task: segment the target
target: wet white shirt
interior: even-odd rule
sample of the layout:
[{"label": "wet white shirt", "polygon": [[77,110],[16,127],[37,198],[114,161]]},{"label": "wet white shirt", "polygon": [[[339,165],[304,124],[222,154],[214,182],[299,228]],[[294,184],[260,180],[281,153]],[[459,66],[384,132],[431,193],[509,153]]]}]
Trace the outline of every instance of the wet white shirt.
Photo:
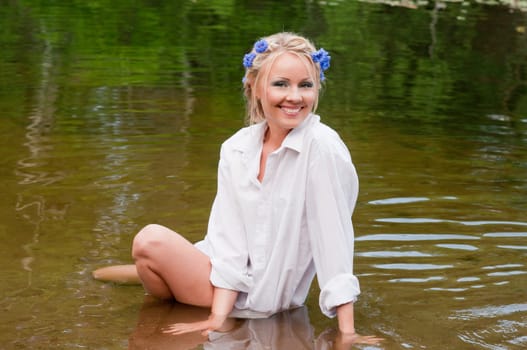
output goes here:
[{"label": "wet white shirt", "polygon": [[195,245],[210,257],[212,266],[210,279],[213,286],[239,291],[233,316],[246,317],[265,317],[280,311],[303,305],[315,273],[321,290],[319,301],[322,312],[330,317],[336,316],[336,306],[356,300],[360,292],[358,280],[353,273],[354,232],[351,219],[358,193],[358,179],[348,149],[335,131],[320,122],[320,116],[311,114],[304,122],[288,134],[280,148],[269,154],[266,164],[265,175],[261,183],[257,180],[263,143],[263,137],[267,126],[265,122],[243,128],[222,144],[218,169],[218,189],[212,208],[206,237]]}]

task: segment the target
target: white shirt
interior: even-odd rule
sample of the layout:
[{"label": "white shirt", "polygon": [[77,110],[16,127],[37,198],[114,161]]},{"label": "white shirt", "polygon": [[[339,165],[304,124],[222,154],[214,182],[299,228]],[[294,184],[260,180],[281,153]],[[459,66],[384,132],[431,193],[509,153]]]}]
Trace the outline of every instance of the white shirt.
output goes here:
[{"label": "white shirt", "polygon": [[319,301],[321,311],[330,318],[336,315],[336,306],[356,300],[360,292],[358,280],[353,274],[354,233],[351,219],[358,193],[358,179],[348,149],[335,131],[320,122],[320,116],[311,114],[296,128],[290,131],[280,147],[268,156],[264,178],[261,183],[257,180],[264,135],[267,125],[265,121],[242,129],[224,142],[221,148],[218,170],[218,189],[212,208],[206,237],[195,245],[210,257],[212,266],[210,279],[213,286],[239,291],[233,316],[244,317],[265,317],[280,311],[303,305],[316,272],[321,291]]}]

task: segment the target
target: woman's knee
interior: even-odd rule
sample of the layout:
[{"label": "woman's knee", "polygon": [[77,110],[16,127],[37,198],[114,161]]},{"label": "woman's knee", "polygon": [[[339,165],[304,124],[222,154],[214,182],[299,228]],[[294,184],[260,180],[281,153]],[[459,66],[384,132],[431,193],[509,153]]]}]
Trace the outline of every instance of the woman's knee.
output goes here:
[{"label": "woman's knee", "polygon": [[165,236],[168,229],[163,226],[156,224],[149,224],[141,229],[136,235],[133,240],[132,247],[132,255],[134,259],[141,257],[147,256],[152,253],[152,251],[156,249],[156,246],[160,246],[164,240],[162,236]]}]

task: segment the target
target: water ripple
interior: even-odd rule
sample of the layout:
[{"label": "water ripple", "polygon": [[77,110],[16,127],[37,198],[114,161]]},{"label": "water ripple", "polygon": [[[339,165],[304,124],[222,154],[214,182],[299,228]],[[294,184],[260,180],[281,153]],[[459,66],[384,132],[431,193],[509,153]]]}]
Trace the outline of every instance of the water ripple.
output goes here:
[{"label": "water ripple", "polygon": [[434,291],[438,291],[455,292],[463,292],[468,290],[468,288],[447,288],[436,287],[432,288],[429,288],[424,290]]},{"label": "water ripple", "polygon": [[449,317],[452,318],[464,320],[469,320],[477,318],[489,318],[500,317],[511,314],[519,312],[527,312],[527,303],[517,303],[519,304],[514,304],[494,306],[489,306],[478,308],[474,308],[462,310],[457,310],[457,315]]},{"label": "water ripple", "polygon": [[513,339],[508,342],[512,344],[515,345],[523,345],[527,347],[527,336],[520,336],[518,337]]},{"label": "water ripple", "polygon": [[457,282],[473,282],[478,281],[481,279],[478,277],[462,277],[457,279]]},{"label": "water ripple", "polygon": [[501,248],[507,249],[522,250],[527,250],[527,246],[508,245],[499,245],[496,247]]},{"label": "water ripple", "polygon": [[367,252],[358,252],[354,255],[366,257],[380,258],[403,257],[431,257],[434,255],[415,251],[371,251]]},{"label": "water ripple", "polygon": [[402,278],[390,279],[389,282],[394,282],[413,283],[423,283],[431,281],[438,281],[446,279],[444,278],[446,277],[438,276],[430,276],[432,277],[424,278]]},{"label": "water ripple", "polygon": [[361,236],[356,238],[355,241],[419,241],[442,240],[478,240],[481,238],[467,235],[451,234],[409,234],[401,233],[399,234],[377,234]]},{"label": "water ripple", "polygon": [[490,270],[506,268],[513,268],[522,267],[525,265],[521,264],[504,264],[500,265],[497,265],[485,266],[481,268],[485,270]]},{"label": "water ripple", "polygon": [[484,237],[503,238],[510,238],[523,237],[527,237],[527,232],[491,232],[483,234]]},{"label": "water ripple", "polygon": [[438,247],[450,249],[464,250],[469,251],[473,251],[478,250],[478,248],[472,245],[464,244],[437,244],[436,246]]},{"label": "water ripple", "polygon": [[368,202],[368,204],[377,205],[384,205],[399,204],[412,203],[425,201],[429,201],[430,199],[426,197],[396,197],[392,198],[389,198],[385,199],[375,200]]},{"label": "water ripple", "polygon": [[484,221],[486,220],[478,221],[468,221],[452,220],[444,219],[422,218],[381,218],[374,220],[379,222],[396,223],[408,223],[412,224],[433,223],[453,223],[468,226],[493,225],[510,225],[527,226],[527,222],[511,221]]},{"label": "water ripple", "polygon": [[443,269],[452,268],[453,266],[454,265],[449,265],[427,264],[422,264],[402,263],[395,263],[391,264],[378,264],[372,265],[375,267],[380,269],[384,269],[407,270],[430,270]]},{"label": "water ripple", "polygon": [[526,271],[516,270],[513,271],[507,271],[488,273],[487,276],[495,277],[497,276],[501,277],[502,276],[509,276],[518,275],[527,274],[527,273]]}]

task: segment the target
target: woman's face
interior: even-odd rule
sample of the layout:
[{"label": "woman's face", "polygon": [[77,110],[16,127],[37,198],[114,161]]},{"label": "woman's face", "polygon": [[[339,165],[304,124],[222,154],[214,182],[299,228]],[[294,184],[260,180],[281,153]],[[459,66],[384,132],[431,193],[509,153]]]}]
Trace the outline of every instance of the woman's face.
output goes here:
[{"label": "woman's face", "polygon": [[291,53],[286,52],[278,56],[274,61],[268,71],[267,79],[261,79],[256,90],[256,97],[260,99],[263,111],[271,133],[276,132],[285,134],[302,123],[312,110],[318,95],[318,88],[313,78],[315,73],[308,70],[309,65],[296,55]]}]

